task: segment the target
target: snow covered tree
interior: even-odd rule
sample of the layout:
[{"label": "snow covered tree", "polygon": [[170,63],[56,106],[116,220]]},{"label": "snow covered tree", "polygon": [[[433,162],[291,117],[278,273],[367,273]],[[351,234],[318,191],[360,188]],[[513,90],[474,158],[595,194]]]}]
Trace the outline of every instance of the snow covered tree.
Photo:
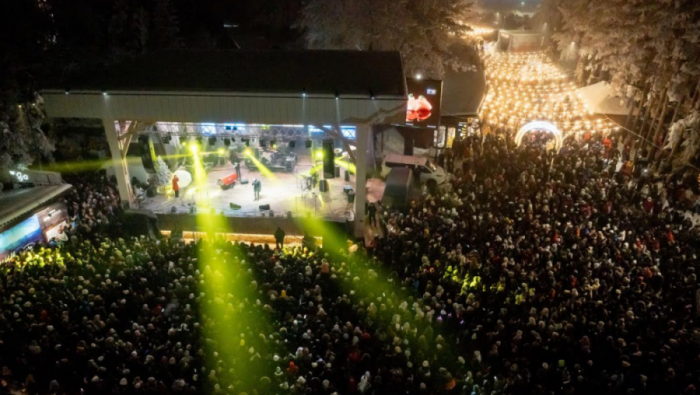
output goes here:
[{"label": "snow covered tree", "polygon": [[158,186],[167,185],[171,182],[173,174],[170,170],[168,166],[162,158],[161,156],[158,156],[155,164],[156,172],[156,180]]},{"label": "snow covered tree", "polygon": [[[700,111],[696,110],[687,117],[676,122],[671,126],[667,143],[664,148],[671,150],[671,158],[673,167],[676,168],[690,164],[693,159],[696,158],[700,150]],[[680,151],[680,155],[675,155]]]},{"label": "snow covered tree", "polygon": [[468,16],[469,5],[461,0],[341,0],[337,1],[317,0],[309,0],[304,6],[298,27],[304,29],[307,46],[313,49],[395,50],[400,51],[404,60],[404,64],[407,74],[421,73],[426,76],[441,79],[447,68],[468,67],[463,62],[452,55],[449,46],[455,42],[451,34],[465,28],[457,22]]},{"label": "snow covered tree", "polygon": [[580,84],[588,84],[607,80],[621,97],[626,97],[631,112],[624,125],[632,131],[627,137],[638,142],[658,164],[665,155],[659,149],[671,136],[666,125],[673,125],[676,120],[689,115],[697,106],[700,72],[700,4],[693,0],[545,0],[542,5],[544,14],[556,20],[556,9],[560,14],[563,28],[553,37],[562,53],[571,51],[580,58],[575,77]]},{"label": "snow covered tree", "polygon": [[0,110],[0,168],[5,169],[13,167],[25,168],[40,160],[42,156],[50,156],[55,147],[53,142],[47,137],[42,128],[46,119],[39,96],[34,102],[27,102]]},{"label": "snow covered tree", "polygon": [[159,48],[178,48],[182,46],[182,41],[179,28],[179,21],[176,14],[173,9],[170,0],[156,0],[155,5],[155,9],[153,15],[153,44]]}]

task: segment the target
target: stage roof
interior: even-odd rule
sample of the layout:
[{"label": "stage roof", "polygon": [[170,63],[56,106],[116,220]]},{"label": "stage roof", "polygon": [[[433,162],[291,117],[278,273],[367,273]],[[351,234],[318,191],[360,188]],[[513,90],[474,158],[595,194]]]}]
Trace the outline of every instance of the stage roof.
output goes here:
[{"label": "stage roof", "polygon": [[59,196],[72,188],[71,184],[62,184],[58,185],[42,186],[13,190],[0,193],[0,231],[15,221],[21,218],[39,208],[46,203]]},{"label": "stage roof", "polygon": [[350,95],[373,96],[406,97],[406,89],[404,73],[401,57],[398,52],[367,51],[296,50],[176,50],[154,53],[127,59],[113,65],[82,71],[63,78],[56,78],[46,84],[44,89],[146,92],[150,91],[169,92],[198,92],[280,94],[300,94],[305,89],[307,94]]},{"label": "stage roof", "polygon": [[41,92],[48,116],[54,118],[95,118],[105,120],[134,120],[173,122],[275,124],[343,124],[352,125],[372,123],[391,124],[405,121],[407,97],[405,78],[401,58],[398,52],[352,51],[212,51],[186,51],[182,50],[150,54],[90,72],[86,71],[44,86]]}]

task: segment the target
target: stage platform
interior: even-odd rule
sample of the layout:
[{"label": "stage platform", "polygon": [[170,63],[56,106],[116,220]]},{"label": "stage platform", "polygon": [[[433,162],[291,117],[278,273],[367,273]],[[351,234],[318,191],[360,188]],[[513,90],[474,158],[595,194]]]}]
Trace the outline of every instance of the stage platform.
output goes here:
[{"label": "stage platform", "polygon": [[[270,210],[260,210],[260,206],[268,205],[276,217],[286,216],[291,212],[293,216],[304,216],[310,214],[317,218],[332,221],[344,221],[349,216],[354,218],[354,204],[349,202],[344,189],[348,185],[355,191],[355,176],[350,174],[350,182],[345,181],[345,169],[341,169],[341,176],[329,180],[329,192],[320,192],[318,185],[311,191],[303,189],[304,183],[302,174],[308,174],[311,168],[309,157],[301,157],[294,172],[276,172],[267,177],[259,172],[247,169],[245,165],[241,165],[242,179],[249,180],[249,184],[242,184],[237,181],[234,187],[227,190],[221,190],[216,181],[235,172],[234,166],[229,163],[215,168],[208,173],[206,186],[199,191],[192,185],[180,192],[180,197],[176,198],[172,195],[160,194],[151,198],[146,198],[139,204],[139,208],[151,210],[156,214],[192,214],[194,207],[196,213],[215,213],[230,217],[270,217]],[[367,201],[374,202],[381,198],[383,187],[381,180],[368,180]],[[252,183],[254,179],[262,180],[260,200],[255,201]],[[230,203],[240,206],[240,209],[231,209]]]}]

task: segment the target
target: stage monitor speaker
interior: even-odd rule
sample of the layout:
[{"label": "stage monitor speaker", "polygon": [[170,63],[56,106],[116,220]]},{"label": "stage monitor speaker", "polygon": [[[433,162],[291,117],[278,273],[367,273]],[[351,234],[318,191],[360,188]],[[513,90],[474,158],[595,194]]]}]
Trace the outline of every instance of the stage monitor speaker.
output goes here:
[{"label": "stage monitor speaker", "polygon": [[329,190],[329,183],[328,181],[324,179],[325,180],[320,180],[319,185],[320,192],[328,192]]},{"label": "stage monitor speaker", "polygon": [[156,158],[153,143],[149,135],[141,135],[138,139],[138,144],[141,157],[143,165],[147,172],[152,173],[156,173],[155,166]]},{"label": "stage monitor speaker", "polygon": [[234,203],[230,203],[229,205],[230,209],[234,210],[238,210],[241,209],[241,206]]},{"label": "stage monitor speaker", "polygon": [[262,211],[270,210],[270,205],[268,204],[264,204],[266,205],[261,205],[259,206],[259,210]]},{"label": "stage monitor speaker", "polygon": [[323,140],[322,147],[323,145],[323,166],[324,178],[329,179],[335,178],[335,163],[334,144],[334,140],[328,139],[330,140]]},{"label": "stage monitor speaker", "polygon": [[161,237],[161,233],[158,224],[158,220],[155,214],[151,210],[137,209],[129,209],[124,212],[123,220],[124,228],[129,236],[140,236],[142,235],[147,236],[155,240]]}]

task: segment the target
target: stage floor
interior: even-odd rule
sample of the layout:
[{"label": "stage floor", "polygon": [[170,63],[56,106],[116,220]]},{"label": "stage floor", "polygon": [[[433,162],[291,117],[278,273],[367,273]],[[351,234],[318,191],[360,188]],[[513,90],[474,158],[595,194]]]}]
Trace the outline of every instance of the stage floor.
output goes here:
[{"label": "stage floor", "polygon": [[[192,206],[196,207],[197,212],[208,212],[215,211],[231,217],[254,217],[269,216],[268,212],[259,210],[259,206],[268,204],[276,216],[282,216],[291,211],[295,216],[305,215],[309,212],[316,217],[336,221],[344,221],[349,212],[354,219],[354,204],[349,203],[343,189],[347,184],[355,190],[355,178],[352,174],[349,182],[345,182],[344,177],[345,170],[341,168],[341,177],[329,180],[330,192],[320,192],[318,186],[312,191],[302,191],[303,179],[302,174],[308,174],[311,165],[308,157],[301,157],[294,173],[274,172],[274,178],[263,176],[260,172],[248,170],[245,165],[241,165],[242,179],[246,179],[250,182],[244,186],[238,183],[232,188],[223,191],[217,184],[217,180],[236,172],[230,163],[217,167],[208,173],[206,187],[203,191],[198,191],[192,186],[180,191],[180,197],[158,195],[152,198],[146,198],[139,207],[151,210],[156,214],[189,213]],[[371,203],[381,198],[384,187],[382,180],[369,180],[367,198]],[[262,184],[259,202],[255,201],[252,183],[254,178],[261,180]],[[230,209],[230,202],[242,207],[237,210]]]}]

